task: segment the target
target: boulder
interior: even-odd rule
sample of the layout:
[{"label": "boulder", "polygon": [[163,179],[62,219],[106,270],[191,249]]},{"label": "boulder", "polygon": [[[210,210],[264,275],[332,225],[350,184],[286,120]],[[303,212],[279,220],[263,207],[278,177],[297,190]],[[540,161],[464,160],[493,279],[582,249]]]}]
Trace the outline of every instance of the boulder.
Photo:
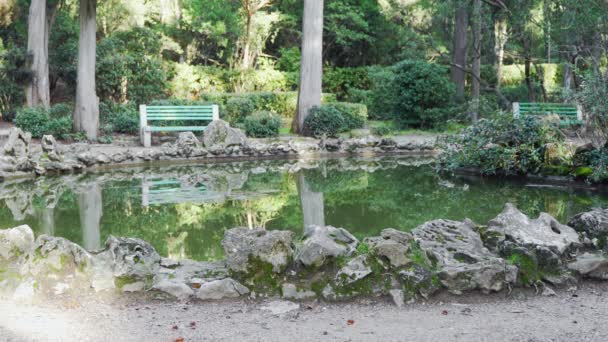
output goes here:
[{"label": "boulder", "polygon": [[140,239],[132,238],[118,238],[110,235],[106,242],[105,249],[97,255],[96,261],[104,267],[110,268],[113,278],[118,278],[120,283],[131,283],[140,280],[148,280],[152,278],[160,268],[160,256],[150,244]]},{"label": "boulder", "polygon": [[295,284],[288,283],[284,283],[281,289],[282,297],[284,298],[298,300],[302,300],[306,299],[315,298],[316,296],[315,292],[308,290],[298,289]]},{"label": "boulder", "polygon": [[231,278],[226,278],[224,279],[216,280],[208,282],[201,284],[201,286],[196,293],[196,297],[202,300],[214,300],[226,298],[236,298],[249,293],[249,289],[238,282]]},{"label": "boulder", "polygon": [[479,235],[475,230],[475,224],[469,220],[461,222],[446,220],[435,220],[423,224],[412,231],[413,235],[420,247],[436,265],[440,283],[452,293],[459,294],[465,291],[478,289],[484,292],[499,291],[507,284],[515,281],[516,268],[508,267],[505,261],[492,253],[484,246]]},{"label": "boulder", "polygon": [[238,272],[249,272],[253,266],[251,262],[260,261],[272,265],[272,272],[279,273],[284,271],[292,259],[293,251],[291,246],[292,244],[293,232],[275,230],[269,231],[262,229],[235,228],[226,231],[222,243],[225,253],[227,266],[230,270]]},{"label": "boulder", "polygon": [[193,132],[180,132],[176,141],[177,151],[180,156],[187,157],[193,156],[194,154],[198,154],[197,150],[198,151],[201,147],[201,143],[196,137]]},{"label": "boulder", "polygon": [[388,262],[389,265],[394,268],[409,267],[412,261],[409,253],[413,237],[410,233],[403,232],[392,228],[382,230],[380,237],[375,237],[367,238],[363,241],[369,246],[371,253],[380,258],[380,260]]},{"label": "boulder", "polygon": [[63,159],[58,149],[57,143],[55,139],[52,135],[44,135],[41,140],[42,151],[50,161],[61,162]]},{"label": "boulder", "polygon": [[46,278],[50,274],[69,276],[78,272],[85,273],[92,264],[92,257],[88,252],[78,245],[64,238],[41,235],[36,240],[33,249],[28,256],[28,260],[23,266],[21,272],[25,275],[36,277],[42,277]]},{"label": "boulder", "polygon": [[205,148],[220,147],[224,148],[232,146],[243,146],[247,144],[247,139],[245,134],[242,130],[230,127],[226,121],[220,120],[214,120],[208,125],[203,134],[203,140]]},{"label": "boulder", "polygon": [[605,240],[608,235],[608,209],[601,209],[597,208],[590,211],[577,214],[569,220],[568,225],[576,230],[576,231],[584,233],[591,239],[597,238],[598,239],[602,239],[605,245]]},{"label": "boulder", "polygon": [[576,147],[573,143],[569,142],[563,143],[547,143],[544,147],[545,152],[544,161],[545,164],[558,166],[566,164],[573,159],[576,151]]},{"label": "boulder", "polygon": [[489,222],[486,234],[488,236],[486,243],[492,248],[499,248],[507,242],[508,240],[518,246],[537,248],[535,247],[544,247],[556,253],[560,256],[571,247],[579,245],[580,241],[578,235],[575,230],[570,227],[561,224],[554,218],[546,213],[541,213],[537,219],[531,219],[520,211],[512,203],[507,203],[502,213]]},{"label": "boulder", "polygon": [[166,293],[180,300],[186,299],[194,295],[194,291],[189,286],[182,282],[170,279],[164,279],[154,284],[153,289]]},{"label": "boulder", "polygon": [[575,272],[579,275],[584,277],[602,280],[608,280],[608,257],[602,253],[586,253],[579,256],[572,262],[567,265],[568,269]]},{"label": "boulder", "polygon": [[302,245],[298,250],[296,256],[296,261],[306,266],[321,267],[328,259],[340,256],[349,256],[353,254],[358,244],[357,238],[343,228],[337,228],[330,226],[309,226],[304,235],[304,240]]},{"label": "boulder", "polygon": [[365,255],[361,255],[354,258],[348,262],[345,266],[340,269],[336,275],[336,283],[343,285],[349,285],[354,283],[366,277],[372,273],[372,270],[367,261],[367,257]]},{"label": "boulder", "polygon": [[281,300],[277,300],[270,302],[260,308],[260,309],[264,311],[268,311],[274,315],[280,316],[299,309],[301,305],[289,301]]},{"label": "boulder", "polygon": [[20,128],[14,127],[10,130],[8,139],[4,146],[4,154],[11,156],[18,158],[28,158],[30,153],[31,133],[24,133]]},{"label": "boulder", "polygon": [[389,289],[389,294],[395,305],[399,308],[403,307],[403,306],[405,302],[404,297],[403,290],[399,289],[391,289],[390,291]]},{"label": "boulder", "polygon": [[26,225],[22,225],[14,228],[0,230],[0,265],[3,263],[8,263],[12,262],[28,253],[33,248],[35,240],[32,229]]}]

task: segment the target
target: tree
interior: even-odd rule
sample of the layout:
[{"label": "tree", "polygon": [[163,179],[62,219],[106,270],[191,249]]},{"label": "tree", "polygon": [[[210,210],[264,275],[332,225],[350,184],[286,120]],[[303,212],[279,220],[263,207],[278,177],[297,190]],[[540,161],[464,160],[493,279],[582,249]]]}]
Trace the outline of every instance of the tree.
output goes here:
[{"label": "tree", "polygon": [[322,80],[322,56],[323,34],[323,0],[304,0],[304,5],[301,59],[297,112],[294,118],[292,130],[296,133],[301,133],[304,121],[310,109],[321,104]]},{"label": "tree", "polygon": [[455,14],[455,22],[452,57],[451,78],[456,86],[456,97],[459,102],[464,100],[467,56],[467,33],[469,18],[468,7],[466,1],[457,2],[454,14]]},{"label": "tree", "polygon": [[473,11],[473,48],[472,79],[472,97],[474,102],[473,104],[474,108],[471,114],[471,119],[476,122],[479,118],[479,105],[481,89],[481,56],[482,12],[482,4],[481,0],[474,0]]},{"label": "tree", "polygon": [[77,131],[82,131],[86,134],[87,138],[93,140],[97,139],[97,134],[99,122],[99,101],[96,94],[95,81],[96,49],[96,12],[97,0],[80,0],[80,8],[79,12],[80,26],[80,31],[78,51],[77,76],[76,103],[74,115],[74,129]]},{"label": "tree", "polygon": [[29,107],[42,106],[48,109],[50,105],[49,57],[48,47],[51,28],[54,19],[58,1],[52,0],[47,4],[47,0],[32,0],[29,8],[28,25],[28,39],[27,46],[29,66],[31,73],[31,80],[26,88],[26,102]]},{"label": "tree", "polygon": [[262,9],[270,5],[271,0],[240,0],[245,17],[245,33],[242,39],[241,64],[243,69],[247,69],[251,67],[255,57],[252,52],[252,43],[254,32],[253,33],[254,23],[254,16]]}]

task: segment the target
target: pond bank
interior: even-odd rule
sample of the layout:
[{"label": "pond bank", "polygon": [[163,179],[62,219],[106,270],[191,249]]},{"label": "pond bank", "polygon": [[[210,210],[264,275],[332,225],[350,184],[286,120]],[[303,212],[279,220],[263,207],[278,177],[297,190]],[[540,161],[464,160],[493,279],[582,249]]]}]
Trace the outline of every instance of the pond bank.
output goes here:
[{"label": "pond bank", "polygon": [[39,305],[26,305],[0,299],[0,335],[4,341],[16,342],[27,341],[106,341],[110,342],[133,341],[135,335],[139,340],[156,341],[175,341],[181,337],[186,341],[371,341],[552,341],[556,342],[585,341],[608,341],[604,312],[608,312],[608,302],[604,297],[608,290],[608,283],[594,283],[588,282],[569,290],[558,290],[555,296],[550,297],[537,295],[532,291],[521,292],[516,289],[510,295],[498,294],[488,296],[472,294],[456,298],[438,298],[427,303],[418,303],[399,308],[385,301],[361,301],[345,304],[332,304],[313,302],[302,303],[286,314],[273,315],[267,308],[273,299],[257,301],[228,301],[209,303],[175,303],[135,300],[101,300],[59,299]]},{"label": "pond bank", "polygon": [[276,139],[249,139],[239,130],[218,124],[205,131],[202,142],[191,132],[180,133],[176,140],[145,148],[129,143],[108,145],[80,143],[61,145],[51,136],[46,136],[38,143],[32,141],[31,135],[16,128],[12,129],[0,156],[0,178],[29,177],[51,174],[63,174],[103,168],[161,163],[207,163],[223,161],[299,158],[305,159],[331,156],[400,154],[409,155],[434,155],[436,151],[434,147],[435,136],[426,137],[416,136],[412,137],[382,138],[371,136],[357,138],[321,139],[304,138]]}]

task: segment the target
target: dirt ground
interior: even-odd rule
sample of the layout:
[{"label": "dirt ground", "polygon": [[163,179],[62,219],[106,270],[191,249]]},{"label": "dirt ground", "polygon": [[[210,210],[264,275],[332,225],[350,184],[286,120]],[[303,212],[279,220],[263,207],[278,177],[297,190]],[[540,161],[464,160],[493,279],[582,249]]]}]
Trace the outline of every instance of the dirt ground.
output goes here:
[{"label": "dirt ground", "polygon": [[441,294],[431,302],[406,305],[400,308],[385,300],[365,300],[342,304],[332,304],[316,302],[302,303],[295,310],[275,314],[265,309],[274,299],[184,303],[137,299],[97,300],[62,299],[51,303],[29,305],[0,301],[0,341],[138,341],[264,341],[536,341],[608,341],[607,317],[608,309],[608,284],[585,283],[581,288],[557,291],[556,297],[537,295],[533,292],[487,295],[473,294],[457,297]]}]

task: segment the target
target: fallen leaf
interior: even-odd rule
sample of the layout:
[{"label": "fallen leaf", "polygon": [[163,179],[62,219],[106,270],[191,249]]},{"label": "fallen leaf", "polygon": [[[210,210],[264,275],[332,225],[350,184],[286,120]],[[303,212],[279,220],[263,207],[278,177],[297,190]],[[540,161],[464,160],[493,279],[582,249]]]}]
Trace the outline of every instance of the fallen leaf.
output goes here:
[{"label": "fallen leaf", "polygon": [[347,325],[352,325],[356,322],[354,320],[350,319],[348,320],[347,321]]},{"label": "fallen leaf", "polygon": [[175,326],[172,326],[173,331],[174,330],[178,330],[178,326],[177,325],[173,325]]},{"label": "fallen leaf", "polygon": [[448,315],[448,311],[446,310],[444,310],[440,313],[443,315]]},{"label": "fallen leaf", "polygon": [[195,327],[196,326],[196,322],[192,321],[191,323],[190,321],[190,327]]},{"label": "fallen leaf", "polygon": [[175,339],[175,342],[184,342],[185,341],[183,337],[177,337],[179,338]]},{"label": "fallen leaf", "polygon": [[199,283],[194,283],[190,285],[192,286],[190,287],[197,289],[201,288],[201,284]]}]

